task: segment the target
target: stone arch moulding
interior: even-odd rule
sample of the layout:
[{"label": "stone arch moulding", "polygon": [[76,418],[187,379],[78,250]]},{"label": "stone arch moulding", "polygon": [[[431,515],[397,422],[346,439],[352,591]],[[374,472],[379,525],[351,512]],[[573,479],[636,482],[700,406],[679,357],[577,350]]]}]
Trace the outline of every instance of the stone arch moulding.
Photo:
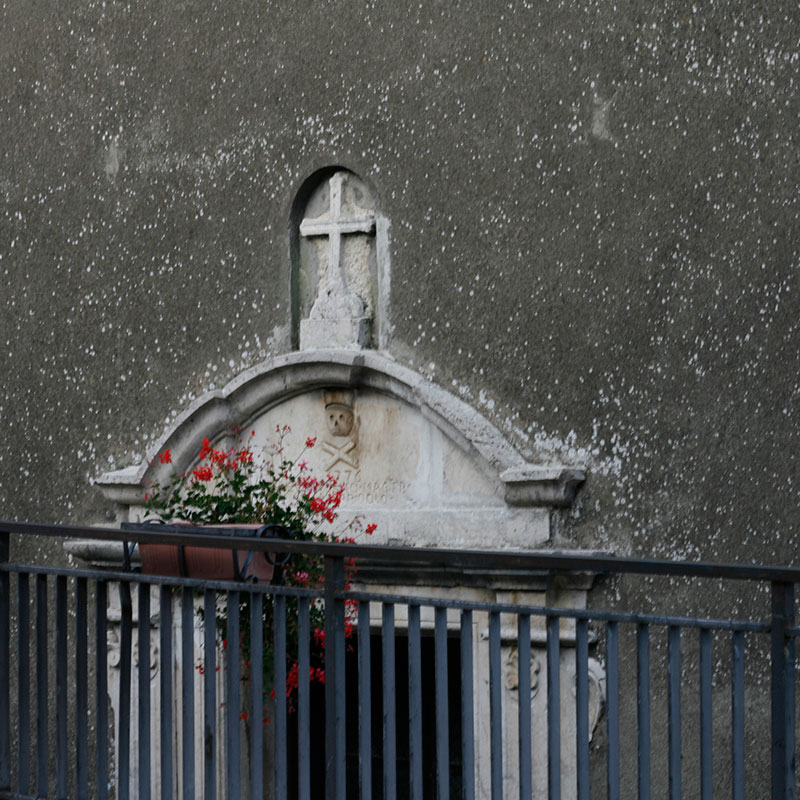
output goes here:
[{"label": "stone arch moulding", "polygon": [[[550,539],[550,510],[570,505],[586,475],[580,467],[544,466],[528,463],[490,422],[470,406],[411,370],[374,351],[330,350],[287,354],[247,371],[222,389],[207,394],[182,413],[141,464],[104,474],[96,481],[106,498],[117,504],[118,520],[140,520],[145,486],[191,468],[205,436],[222,443],[235,427],[256,433],[256,445],[268,441],[277,424],[293,427],[286,442],[290,456],[302,449],[306,437],[317,437],[317,445],[305,454],[316,473],[332,472],[348,485],[340,517],[345,520],[358,513],[379,525],[373,542],[444,547],[527,549],[545,544]],[[169,447],[173,464],[160,464],[155,455]]]}]

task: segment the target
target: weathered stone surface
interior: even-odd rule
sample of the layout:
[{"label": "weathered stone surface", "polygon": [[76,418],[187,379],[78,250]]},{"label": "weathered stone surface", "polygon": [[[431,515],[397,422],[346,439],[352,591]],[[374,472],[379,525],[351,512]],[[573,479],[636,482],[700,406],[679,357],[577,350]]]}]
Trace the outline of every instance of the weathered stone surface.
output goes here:
[{"label": "weathered stone surface", "polygon": [[[365,208],[356,205],[356,199],[366,195],[366,189],[356,176],[341,170],[336,172],[313,193],[306,208],[313,206],[318,194],[327,202],[327,208],[320,216],[303,218],[299,226],[299,236],[306,238],[323,238],[323,246],[317,260],[323,263],[315,265],[309,253],[299,266],[300,277],[305,279],[306,291],[314,297],[308,316],[300,321],[300,348],[305,349],[348,347],[360,348],[367,345],[370,326],[374,315],[375,269],[370,267],[370,260],[374,261],[375,245],[365,238],[373,238],[376,220],[373,201],[367,196],[371,207]],[[354,235],[363,241],[348,242]],[[300,247],[301,256],[307,248]]]},{"label": "weathered stone surface", "polygon": [[[378,525],[377,542],[470,548],[504,548],[527,549],[547,542],[550,537],[550,509],[571,501],[584,473],[574,468],[527,465],[499,431],[466,404],[375,352],[329,351],[295,353],[256,368],[229,385],[201,399],[177,419],[173,429],[154,446],[147,460],[138,465],[100,476],[97,481],[107,498],[119,504],[120,519],[137,518],[148,483],[168,478],[172,470],[188,471],[204,438],[228,437],[231,427],[254,431],[254,446],[263,447],[275,440],[276,428],[291,427],[285,439],[286,454],[295,459],[301,453],[317,474],[331,473],[347,486],[341,520],[361,516]],[[172,452],[172,465],[161,464],[156,454],[167,447]],[[307,437],[318,441],[313,449],[303,448]]]},{"label": "weathered stone surface", "polygon": [[358,391],[354,400],[355,426],[348,436],[337,436],[328,429],[322,390],[297,396],[274,407],[252,423],[258,442],[268,441],[278,425],[290,424],[292,431],[285,441],[289,455],[301,454],[306,436],[317,438],[317,445],[303,454],[316,474],[332,474],[347,486],[339,519],[346,520],[357,514],[378,525],[374,542],[473,548],[487,546],[487,530],[495,547],[530,548],[549,539],[549,515],[546,510],[507,507],[500,482],[479,461],[475,462],[416,409],[403,402],[369,390]]}]

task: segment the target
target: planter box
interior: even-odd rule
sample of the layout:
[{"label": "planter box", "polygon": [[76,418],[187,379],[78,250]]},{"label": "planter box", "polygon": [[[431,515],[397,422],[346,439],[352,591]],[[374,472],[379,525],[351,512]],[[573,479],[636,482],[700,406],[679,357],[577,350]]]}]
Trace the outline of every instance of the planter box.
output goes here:
[{"label": "planter box", "polygon": [[[262,552],[205,547],[196,544],[184,545],[139,543],[142,573],[155,575],[194,578],[205,580],[252,582],[266,583],[277,582],[282,571],[275,569],[276,555]],[[288,530],[278,525],[256,523],[248,524],[241,523],[207,526],[181,522],[166,524],[155,522],[140,523],[122,523],[122,530],[149,528],[154,532],[187,534],[195,538],[209,535],[254,536],[276,538],[288,538]],[[278,555],[278,565],[285,563],[285,559]]]}]

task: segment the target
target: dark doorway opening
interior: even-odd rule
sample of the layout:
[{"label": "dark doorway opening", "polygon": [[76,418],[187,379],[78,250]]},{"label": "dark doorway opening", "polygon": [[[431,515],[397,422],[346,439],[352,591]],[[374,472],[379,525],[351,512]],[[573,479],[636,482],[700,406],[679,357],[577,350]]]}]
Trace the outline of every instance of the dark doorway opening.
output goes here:
[{"label": "dark doorway opening", "polygon": [[[436,798],[436,747],[434,657],[434,641],[432,636],[423,636],[421,641],[423,790],[425,797]],[[408,664],[408,641],[405,635],[397,634],[395,645],[397,791],[399,797],[408,796],[410,789]],[[449,638],[448,643],[448,668],[449,770],[451,796],[460,797],[462,792],[460,676],[460,648],[458,638]],[[371,740],[372,796],[383,796],[383,720],[382,651],[380,634],[373,634],[370,639],[371,683]],[[346,656],[346,728],[347,798],[359,798],[358,667],[357,643],[354,636]],[[310,732],[311,758],[311,797],[323,797],[325,789],[325,686],[315,683],[311,685]],[[288,798],[297,798],[297,715],[291,707],[288,719]]]}]

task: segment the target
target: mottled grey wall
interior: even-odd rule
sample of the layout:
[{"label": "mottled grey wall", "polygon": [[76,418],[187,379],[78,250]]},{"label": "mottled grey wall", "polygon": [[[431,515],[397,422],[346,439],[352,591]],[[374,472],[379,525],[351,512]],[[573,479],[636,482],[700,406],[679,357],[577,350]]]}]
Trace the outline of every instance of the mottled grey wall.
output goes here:
[{"label": "mottled grey wall", "polygon": [[293,193],[316,168],[343,164],[372,182],[391,225],[391,354],[477,406],[534,460],[584,461],[589,475],[578,506],[559,523],[564,542],[645,556],[786,562],[798,560],[798,347],[798,94],[800,13],[795,3],[663,2],[310,2],[39,2],[8,0],[0,5],[0,268],[2,278],[0,517],[85,522],[107,520],[109,511],[89,477],[137,461],[173,415],[194,398],[290,346],[288,223]]},{"label": "mottled grey wall", "polygon": [[60,3],[54,6],[11,0],[0,10],[0,272],[3,282],[0,480],[0,517],[79,521],[100,520],[106,511],[88,476],[137,460],[170,413],[289,344],[287,216],[295,189],[316,167],[346,164],[373,182],[391,226],[393,355],[475,403],[535,459],[585,460],[591,472],[581,505],[562,531],[568,539],[630,553],[693,557],[792,560],[797,541],[798,295],[798,12],[791,4],[589,3],[204,2]]}]

